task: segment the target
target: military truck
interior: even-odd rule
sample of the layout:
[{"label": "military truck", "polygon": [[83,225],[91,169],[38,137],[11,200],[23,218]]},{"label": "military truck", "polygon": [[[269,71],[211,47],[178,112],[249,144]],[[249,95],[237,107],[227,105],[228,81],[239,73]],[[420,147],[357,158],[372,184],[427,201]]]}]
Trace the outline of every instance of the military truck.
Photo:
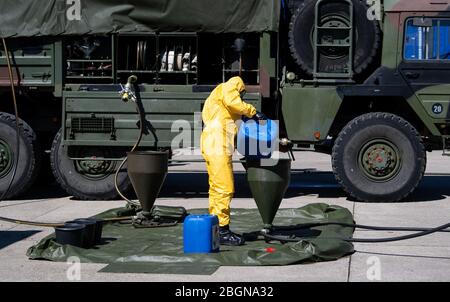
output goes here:
[{"label": "military truck", "polygon": [[[0,52],[0,191],[5,191],[13,172],[17,170],[8,198],[12,198],[25,192],[35,180],[42,166],[50,165],[56,180],[69,194],[81,199],[111,199],[117,197],[113,177],[116,167],[137,138],[139,117],[132,105],[120,102],[118,92],[131,74],[138,77],[137,92],[146,114],[146,134],[142,142],[142,149],[173,149],[173,140],[180,133],[172,127],[174,121],[185,120],[193,132],[203,125],[197,117],[208,94],[218,84],[237,74],[243,78],[247,87],[246,101],[252,103],[271,118],[280,120],[282,133],[297,148],[331,154],[334,174],[344,190],[354,199],[371,202],[404,200],[417,187],[425,172],[427,151],[443,150],[446,155],[450,136],[450,10],[448,1],[414,0],[245,0],[198,0],[187,3],[179,0],[145,0],[123,1],[75,0],[23,1],[19,3],[7,0],[0,2],[0,33],[10,50],[21,121],[20,154],[16,154],[15,127],[5,50]],[[119,173],[119,187],[125,191],[130,185],[125,170]],[[177,147],[196,147],[198,142],[192,144],[181,141]],[[13,169],[16,156],[20,163]]]}]

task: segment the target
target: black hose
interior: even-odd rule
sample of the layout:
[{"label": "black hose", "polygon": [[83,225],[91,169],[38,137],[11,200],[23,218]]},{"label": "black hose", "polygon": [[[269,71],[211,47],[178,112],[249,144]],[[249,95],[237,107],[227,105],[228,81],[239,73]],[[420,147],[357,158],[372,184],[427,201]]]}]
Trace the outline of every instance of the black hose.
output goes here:
[{"label": "black hose", "polygon": [[[377,231],[400,231],[419,232],[423,232],[433,230],[436,228],[430,228],[408,227],[401,227],[379,226],[372,226],[368,225],[352,224],[337,222],[325,222],[323,223],[315,223],[303,224],[295,226],[286,226],[276,227],[273,229],[277,231],[298,230],[308,228],[324,226],[332,225],[336,225],[345,227],[349,227],[361,229],[365,229]],[[443,229],[438,232],[450,232],[450,230]]]},{"label": "black hose", "polygon": [[[419,232],[412,234],[402,236],[383,238],[337,238],[319,238],[325,240],[337,239],[349,242],[360,243],[378,243],[400,241],[421,237],[429,235],[434,233],[441,232],[449,232],[449,230],[445,230],[450,227],[450,223],[445,224],[434,228],[426,228],[428,229],[401,227],[381,227],[351,224],[332,222],[324,223],[308,224],[291,227],[283,227],[277,229],[280,230],[296,230],[320,226],[333,225],[340,225],[346,227],[360,228],[365,229],[369,229],[379,231],[393,230],[402,231],[407,231],[424,230]],[[303,240],[307,238],[296,238],[266,234],[263,234],[264,238],[267,239],[274,240],[282,242],[298,242]]]},{"label": "black hose", "polygon": [[[118,176],[121,170],[127,161],[128,157],[125,157],[122,161],[117,169],[115,174],[114,177],[114,182],[115,188],[118,194],[131,206],[140,206],[140,203],[139,203],[128,198],[121,191],[118,184]],[[142,139],[143,135],[143,124],[141,120],[138,139],[133,147],[130,151],[130,152],[134,152],[139,145]]]},{"label": "black hose", "polygon": [[450,227],[450,223],[448,223],[441,226],[424,231],[412,234],[402,236],[385,238],[368,239],[360,238],[355,238],[347,239],[345,240],[349,242],[362,243],[378,243],[389,242],[400,241],[421,237],[426,236],[435,233],[440,232]]},{"label": "black hose", "polygon": [[[142,109],[138,102],[140,102],[140,98],[138,95],[135,103],[137,111],[140,119],[139,124],[139,134],[137,140],[130,151],[130,152],[134,152],[139,146],[143,137],[144,131],[145,122],[146,122],[145,118],[145,114]],[[121,170],[127,161],[128,157],[125,157],[120,164],[114,175],[114,185],[116,190],[120,197],[126,201],[129,206],[134,207],[139,207],[140,203],[132,200],[126,197],[120,189],[118,183],[118,176]],[[138,79],[134,76],[130,76],[127,81],[127,85],[133,85],[136,87],[135,83]]]}]

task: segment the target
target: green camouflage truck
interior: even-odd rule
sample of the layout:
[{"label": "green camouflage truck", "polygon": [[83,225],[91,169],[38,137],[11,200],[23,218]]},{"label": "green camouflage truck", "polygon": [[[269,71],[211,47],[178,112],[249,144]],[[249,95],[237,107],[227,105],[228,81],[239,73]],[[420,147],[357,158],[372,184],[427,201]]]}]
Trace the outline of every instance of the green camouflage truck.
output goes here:
[{"label": "green camouflage truck", "polygon": [[[280,120],[282,137],[288,139],[298,148],[331,154],[333,170],[337,180],[351,197],[364,201],[397,201],[405,199],[419,184],[425,172],[427,151],[442,150],[446,153],[450,136],[450,1],[414,0],[197,0],[188,2],[179,0],[142,0],[124,1],[79,0],[19,1],[5,0],[0,3],[0,37],[5,38],[12,62],[22,130],[20,137],[21,154],[15,154],[16,146],[13,109],[5,50],[0,52],[0,192],[5,191],[14,170],[14,160],[19,156],[17,171],[8,197],[12,198],[25,192],[35,180],[42,166],[50,165],[57,181],[68,193],[82,199],[109,199],[118,197],[112,180],[115,169],[138,135],[138,115],[132,105],[121,102],[118,92],[131,74],[138,77],[138,91],[147,120],[146,133],[141,147],[145,149],[198,147],[195,131],[202,126],[198,115],[207,96],[217,84],[240,74],[248,87],[246,99],[271,118]],[[179,133],[176,121],[185,121],[193,138],[173,143]],[[131,186],[124,170],[119,175],[119,185],[124,190]]]}]

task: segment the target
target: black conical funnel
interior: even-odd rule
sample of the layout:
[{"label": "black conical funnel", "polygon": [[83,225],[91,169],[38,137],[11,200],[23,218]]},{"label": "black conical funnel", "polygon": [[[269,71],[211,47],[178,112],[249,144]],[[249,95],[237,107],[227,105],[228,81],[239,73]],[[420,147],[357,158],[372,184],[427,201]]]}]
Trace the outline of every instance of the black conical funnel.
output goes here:
[{"label": "black conical funnel", "polygon": [[168,170],[168,152],[144,151],[140,151],[136,152],[131,152],[127,154],[128,164],[128,174],[141,205],[144,215],[149,215],[166,177]]},{"label": "black conical funnel", "polygon": [[268,160],[258,161],[247,161],[246,165],[247,173],[247,178],[251,191],[256,203],[266,229],[270,228],[286,191],[289,185],[290,180],[291,160],[289,159],[280,159],[271,163],[274,165],[268,165]]}]

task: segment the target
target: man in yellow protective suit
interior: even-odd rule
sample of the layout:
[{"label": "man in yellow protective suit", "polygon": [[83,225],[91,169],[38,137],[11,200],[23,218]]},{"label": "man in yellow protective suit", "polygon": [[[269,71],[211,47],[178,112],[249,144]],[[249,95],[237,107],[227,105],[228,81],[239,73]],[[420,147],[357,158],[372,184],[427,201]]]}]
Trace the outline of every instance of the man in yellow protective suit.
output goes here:
[{"label": "man in yellow protective suit", "polygon": [[209,179],[209,213],[218,216],[220,227],[220,240],[221,244],[235,246],[244,244],[244,238],[230,231],[229,227],[230,221],[230,204],[234,191],[234,184],[232,164],[232,155],[235,149],[235,137],[237,133],[237,127],[235,122],[243,116],[251,118],[265,119],[264,115],[256,111],[255,107],[242,101],[241,97],[245,92],[245,86],[241,77],[233,77],[225,83],[221,84],[215,88],[206,101],[202,113],[202,118],[204,123],[204,127],[201,138],[201,146],[202,154],[206,162]]}]

